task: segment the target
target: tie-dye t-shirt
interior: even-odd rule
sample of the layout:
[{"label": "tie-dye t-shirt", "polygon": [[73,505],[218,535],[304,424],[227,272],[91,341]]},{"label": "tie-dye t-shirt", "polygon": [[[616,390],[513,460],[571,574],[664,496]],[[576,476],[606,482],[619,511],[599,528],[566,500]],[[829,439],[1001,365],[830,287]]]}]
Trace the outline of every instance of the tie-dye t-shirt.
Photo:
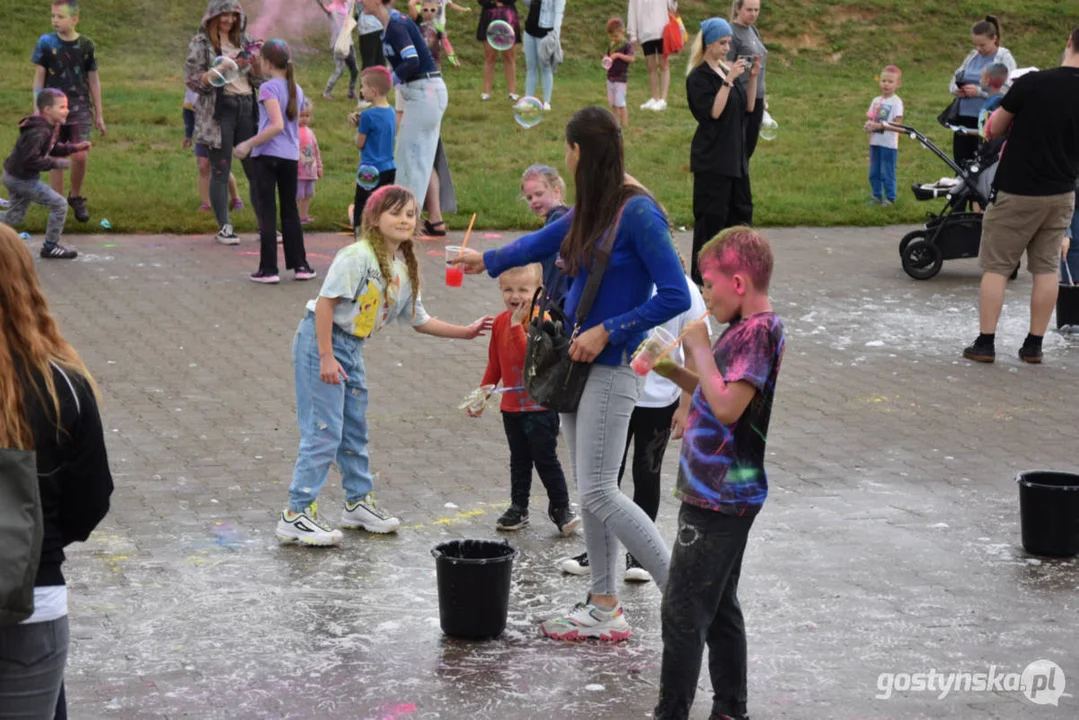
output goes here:
[{"label": "tie-dye t-shirt", "polygon": [[96,60],[94,43],[88,38],[80,35],[73,41],[62,40],[55,32],[40,36],[32,56],[31,61],[45,69],[45,87],[58,89],[67,96],[69,109],[68,124],[90,124],[93,120],[93,110],[90,94],[88,73],[98,70]]},{"label": "tie-dye t-shirt", "polygon": [[[393,320],[416,327],[425,324],[430,318],[417,296],[414,317],[412,313],[412,287],[405,262],[399,255],[392,260],[392,278],[389,291],[389,304],[384,299],[385,282],[374,253],[367,241],[357,241],[339,251],[331,264],[319,293],[320,297],[341,299],[334,307],[334,324],[343,331],[360,338],[366,338]],[[315,312],[316,300],[310,300],[306,307],[310,312]]]},{"label": "tie-dye t-shirt", "polygon": [[733,322],[713,345],[713,353],[717,366],[727,383],[745,381],[758,390],[739,419],[729,426],[718,421],[699,387],[694,393],[683,441],[675,494],[686,503],[731,515],[751,515],[757,513],[767,497],[768,484],[764,464],[765,447],[776,382],[785,344],[784,324],[774,312],[766,312]]}]

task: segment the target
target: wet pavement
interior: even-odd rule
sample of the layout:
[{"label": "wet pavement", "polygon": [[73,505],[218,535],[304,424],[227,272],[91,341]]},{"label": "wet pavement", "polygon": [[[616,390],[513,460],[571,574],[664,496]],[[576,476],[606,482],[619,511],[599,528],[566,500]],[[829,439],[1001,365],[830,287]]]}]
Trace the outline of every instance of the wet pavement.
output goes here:
[{"label": "wet pavement", "polygon": [[[587,580],[559,574],[554,562],[584,549],[582,538],[562,539],[543,517],[542,485],[534,483],[533,526],[506,537],[522,553],[514,565],[508,631],[495,642],[462,642],[441,636],[432,546],[451,537],[495,538],[494,521],[508,502],[508,451],[496,412],[470,422],[455,407],[483,374],[487,341],[444,341],[391,327],[366,346],[373,464],[379,501],[405,523],[395,538],[347,532],[343,548],[319,551],[278,545],[272,532],[284,502],[297,442],[289,346],[305,302],[317,292],[317,282],[264,287],[245,280],[257,264],[257,247],[250,235],[236,248],[220,247],[210,237],[86,236],[72,239],[83,254],[75,263],[38,262],[52,308],[102,385],[103,415],[117,487],[112,512],[89,542],[72,548],[65,568],[71,585],[72,644],[67,679],[72,718],[463,718],[647,718],[656,699],[660,655],[659,594],[654,585],[625,585],[623,600],[635,635],[623,645],[563,644],[540,638],[536,623],[584,597]],[[1014,355],[1026,332],[1028,274],[1011,285],[993,366],[971,365],[958,355],[976,332],[977,269],[973,260],[947,262],[938,278],[920,283],[903,275],[896,247],[907,228],[771,230],[778,261],[772,296],[790,334],[769,436],[771,495],[750,536],[740,589],[749,635],[751,716],[767,718],[1075,718],[1079,712],[1079,562],[1033,558],[1022,551],[1015,474],[1032,467],[1077,471],[1076,388],[1079,348],[1051,331],[1043,367],[1024,366]],[[901,673],[1018,673],[1039,658],[1055,662],[1069,680],[1058,705],[1033,703],[1016,690],[917,692]],[[469,277],[461,290],[442,286],[441,243],[424,247],[425,305],[434,316],[460,323],[503,309],[494,281]],[[671,495],[678,443],[667,452],[659,527],[670,543],[678,505]],[[346,236],[309,236],[310,261],[322,274]],[[323,512],[336,520],[343,494],[334,474],[322,494]],[[710,696],[706,671],[692,718],[707,718]],[[476,233],[469,244],[482,249],[510,239]]]}]

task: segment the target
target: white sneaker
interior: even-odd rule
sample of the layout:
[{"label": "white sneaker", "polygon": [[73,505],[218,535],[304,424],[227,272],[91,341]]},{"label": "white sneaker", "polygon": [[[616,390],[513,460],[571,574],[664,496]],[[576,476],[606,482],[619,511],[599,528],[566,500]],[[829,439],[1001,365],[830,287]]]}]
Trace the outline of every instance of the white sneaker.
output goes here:
[{"label": "white sneaker", "polygon": [[486,101],[490,99],[490,94],[486,93],[482,93],[481,96],[481,101]]},{"label": "white sneaker", "polygon": [[660,100],[655,101],[653,105],[650,109],[657,112],[666,110],[668,106],[665,100],[660,99]]},{"label": "white sneaker", "polygon": [[238,237],[235,233],[231,224],[225,223],[220,229],[216,237],[219,243],[225,245],[237,245],[240,241]]},{"label": "white sneaker", "polygon": [[641,110],[653,110],[658,100],[653,97],[646,102],[639,106]]},{"label": "white sneaker", "polygon": [[627,553],[626,558],[626,570],[624,576],[624,581],[635,582],[649,582],[653,579],[649,572],[645,569],[640,564],[631,554]]},{"label": "white sneaker", "polygon": [[364,100],[357,101],[356,110],[362,111],[372,107],[372,103],[368,101]]},{"label": "white sneaker", "polygon": [[376,506],[373,494],[369,494],[354,504],[346,502],[340,523],[342,527],[353,529],[360,528],[372,533],[382,534],[393,533],[397,531],[401,524],[399,519],[390,515]]},{"label": "white sneaker", "polygon": [[558,566],[564,573],[581,576],[589,575],[591,571],[587,552],[576,556],[562,559],[558,561]]},{"label": "white sneaker", "polygon": [[610,610],[604,610],[591,603],[586,603],[577,603],[567,616],[544,621],[541,625],[542,632],[549,638],[561,640],[575,640],[591,638],[615,642],[629,639],[631,630],[624,616],[621,602]]},{"label": "white sneaker", "polygon": [[301,513],[295,513],[287,509],[282,512],[277,525],[275,533],[280,540],[287,543],[297,543],[314,546],[336,546],[341,544],[343,536],[340,530],[333,529],[323,523],[317,516],[317,505],[313,504]]},{"label": "white sneaker", "polygon": [[545,102],[544,101],[543,106],[544,111],[549,111],[551,110],[551,106],[549,102]]},{"label": "white sneaker", "polygon": [[516,102],[520,99],[520,95],[513,93],[509,93],[508,95],[510,100],[514,102]]}]

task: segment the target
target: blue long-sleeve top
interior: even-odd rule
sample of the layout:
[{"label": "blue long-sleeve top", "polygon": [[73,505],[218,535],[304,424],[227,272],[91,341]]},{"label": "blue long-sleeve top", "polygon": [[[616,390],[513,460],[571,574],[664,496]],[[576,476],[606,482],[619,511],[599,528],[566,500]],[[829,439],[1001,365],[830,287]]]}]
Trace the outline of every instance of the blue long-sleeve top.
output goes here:
[{"label": "blue long-sleeve top", "polygon": [[[605,365],[619,365],[627,361],[650,329],[665,322],[689,309],[691,299],[665,216],[651,197],[642,195],[631,199],[625,206],[608,265],[592,308],[581,325],[581,333],[601,323],[610,335],[608,345],[593,362]],[[557,252],[571,225],[572,215],[568,214],[556,222],[504,246],[484,253],[484,261],[489,274],[495,278],[507,269],[536,262]],[[589,268],[582,268],[572,280],[565,302],[565,314],[573,321],[576,317],[576,309],[589,276]]]}]

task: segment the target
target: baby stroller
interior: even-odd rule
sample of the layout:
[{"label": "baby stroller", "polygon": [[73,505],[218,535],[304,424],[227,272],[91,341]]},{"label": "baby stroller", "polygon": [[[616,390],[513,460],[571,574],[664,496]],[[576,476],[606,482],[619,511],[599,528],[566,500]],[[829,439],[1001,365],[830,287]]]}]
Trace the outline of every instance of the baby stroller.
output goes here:
[{"label": "baby stroller", "polygon": [[[960,167],[945,153],[923,134],[910,126],[890,124],[936,154],[954,173],[954,177],[944,178],[934,183],[912,185],[912,192],[918,201],[945,198],[945,205],[938,214],[929,213],[925,228],[907,234],[900,242],[899,249],[903,269],[912,278],[922,280],[930,279],[939,273],[944,260],[976,257],[979,251],[982,220],[982,213],[974,211],[975,204],[983,211],[988,205],[1004,139],[997,139],[983,144],[977,156]],[[978,132],[967,128],[950,127],[955,132]]]}]

